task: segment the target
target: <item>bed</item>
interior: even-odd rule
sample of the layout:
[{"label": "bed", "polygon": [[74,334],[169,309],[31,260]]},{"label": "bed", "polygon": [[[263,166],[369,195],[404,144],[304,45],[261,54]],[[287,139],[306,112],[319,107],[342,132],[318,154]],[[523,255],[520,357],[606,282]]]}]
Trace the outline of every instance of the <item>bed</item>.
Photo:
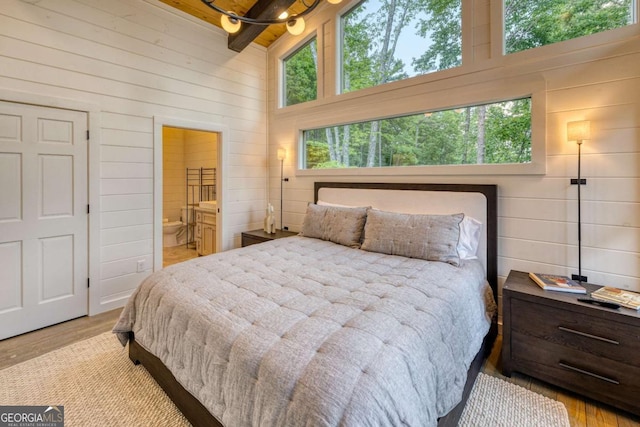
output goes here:
[{"label": "bed", "polygon": [[[496,217],[497,191],[494,185],[422,184],[315,183],[314,204],[309,205],[300,236],[281,239],[192,260],[155,272],[140,285],[128,302],[114,330],[135,363],[142,363],[193,425],[243,426],[248,425],[298,426],[337,425],[456,425],[476,376],[496,334],[494,303],[497,283]],[[479,225],[476,253],[457,256],[463,250],[446,242],[459,241],[464,218],[476,218]],[[415,230],[429,229],[429,244],[422,244]]]}]

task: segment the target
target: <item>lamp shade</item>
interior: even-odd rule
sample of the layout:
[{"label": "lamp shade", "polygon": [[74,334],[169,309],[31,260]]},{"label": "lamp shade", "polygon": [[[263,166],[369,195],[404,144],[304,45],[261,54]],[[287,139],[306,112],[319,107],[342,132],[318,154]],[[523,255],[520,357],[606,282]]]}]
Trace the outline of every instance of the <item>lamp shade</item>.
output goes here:
[{"label": "lamp shade", "polygon": [[302,33],[305,29],[305,23],[303,18],[299,17],[293,16],[286,24],[287,31],[292,35],[296,36],[302,34]]},{"label": "lamp shade", "polygon": [[278,148],[277,153],[277,159],[281,161],[285,159],[286,157],[286,149],[284,148]]},{"label": "lamp shade", "polygon": [[567,122],[567,141],[581,141],[590,139],[590,121],[576,121],[572,122]]},{"label": "lamp shade", "polygon": [[[241,27],[241,22],[237,19],[235,19],[226,15],[222,15],[221,18],[221,22],[222,28],[226,31],[231,34],[235,33],[239,31]],[[233,15],[234,15],[233,12],[228,12]]]}]

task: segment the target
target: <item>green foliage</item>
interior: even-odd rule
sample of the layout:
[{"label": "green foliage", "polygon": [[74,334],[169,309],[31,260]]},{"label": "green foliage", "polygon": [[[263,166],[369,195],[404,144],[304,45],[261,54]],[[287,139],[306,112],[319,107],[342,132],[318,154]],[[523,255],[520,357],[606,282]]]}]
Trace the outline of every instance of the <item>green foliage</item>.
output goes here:
[{"label": "green foliage", "polygon": [[287,106],[317,99],[317,52],[316,39],[314,38],[291,55],[291,56],[284,60],[285,98],[285,105]]},{"label": "green foliage", "polygon": [[529,49],[621,27],[631,23],[632,0],[505,0],[505,52],[511,53]]},{"label": "green foliage", "polygon": [[508,109],[492,106],[488,109],[486,125],[486,163],[523,163],[531,160],[531,110],[530,99],[522,99],[511,102]]},{"label": "green foliage", "polygon": [[462,59],[461,0],[424,0],[427,8],[430,12],[428,19],[420,19],[418,27],[418,34],[425,38],[431,33],[431,44],[423,54],[413,60],[414,68],[422,73],[437,71],[461,66]]},{"label": "green foliage", "polygon": [[[379,144],[375,166],[449,165],[477,163],[479,109],[483,107],[486,112],[484,144],[486,148],[485,163],[525,163],[531,161],[531,98],[525,98],[516,100],[472,107],[377,120]],[[328,128],[334,136],[336,128],[340,137],[344,136],[345,130],[349,128],[349,167],[366,167],[368,163],[368,150],[370,138],[371,122],[362,122],[349,125]],[[330,158],[325,128],[305,131],[303,135],[307,153],[307,168],[347,167],[346,162]]]},{"label": "green foliage", "polygon": [[[397,56],[397,49],[402,37],[421,19],[425,17],[427,12],[424,8],[421,0],[367,0],[362,2],[342,16],[342,89],[343,93],[404,79],[416,74],[415,72],[409,73],[403,60]],[[416,40],[415,49],[421,49],[420,44],[428,44],[428,40]]]}]

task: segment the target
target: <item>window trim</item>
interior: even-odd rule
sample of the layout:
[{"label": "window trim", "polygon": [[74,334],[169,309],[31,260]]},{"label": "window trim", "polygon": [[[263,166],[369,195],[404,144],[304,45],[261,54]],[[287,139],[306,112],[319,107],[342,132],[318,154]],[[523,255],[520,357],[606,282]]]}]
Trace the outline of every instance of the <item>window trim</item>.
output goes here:
[{"label": "window trim", "polygon": [[[476,175],[542,175],[546,173],[546,86],[542,77],[520,85],[521,90],[512,90],[499,94],[488,94],[496,82],[489,82],[456,88],[449,91],[451,103],[434,105],[424,105],[424,108],[398,112],[391,114],[362,117],[351,114],[347,116],[344,111],[337,115],[321,117],[300,118],[293,123],[297,146],[296,176],[372,176],[457,175],[463,176]],[[504,164],[427,165],[343,168],[327,169],[302,169],[306,151],[303,139],[304,130],[340,125],[364,121],[397,117],[431,111],[446,110],[468,106],[507,101],[525,97],[531,97],[531,128],[532,132],[531,145],[531,163]]]}]

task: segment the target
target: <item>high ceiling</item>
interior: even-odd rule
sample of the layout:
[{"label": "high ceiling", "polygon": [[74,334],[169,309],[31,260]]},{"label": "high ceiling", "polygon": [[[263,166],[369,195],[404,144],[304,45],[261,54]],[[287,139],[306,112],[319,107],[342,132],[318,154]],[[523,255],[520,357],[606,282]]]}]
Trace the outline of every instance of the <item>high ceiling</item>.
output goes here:
[{"label": "high ceiling", "polygon": [[[239,15],[255,16],[260,13],[267,14],[261,18],[274,18],[272,10],[288,10],[290,15],[302,12],[306,9],[299,1],[289,0],[215,0],[215,4],[225,10],[231,11]],[[229,48],[239,52],[251,42],[267,47],[286,32],[285,24],[262,26],[243,24],[239,32],[229,37]],[[200,0],[160,0],[160,1],[195,17],[220,27],[220,14],[207,6]]]}]

